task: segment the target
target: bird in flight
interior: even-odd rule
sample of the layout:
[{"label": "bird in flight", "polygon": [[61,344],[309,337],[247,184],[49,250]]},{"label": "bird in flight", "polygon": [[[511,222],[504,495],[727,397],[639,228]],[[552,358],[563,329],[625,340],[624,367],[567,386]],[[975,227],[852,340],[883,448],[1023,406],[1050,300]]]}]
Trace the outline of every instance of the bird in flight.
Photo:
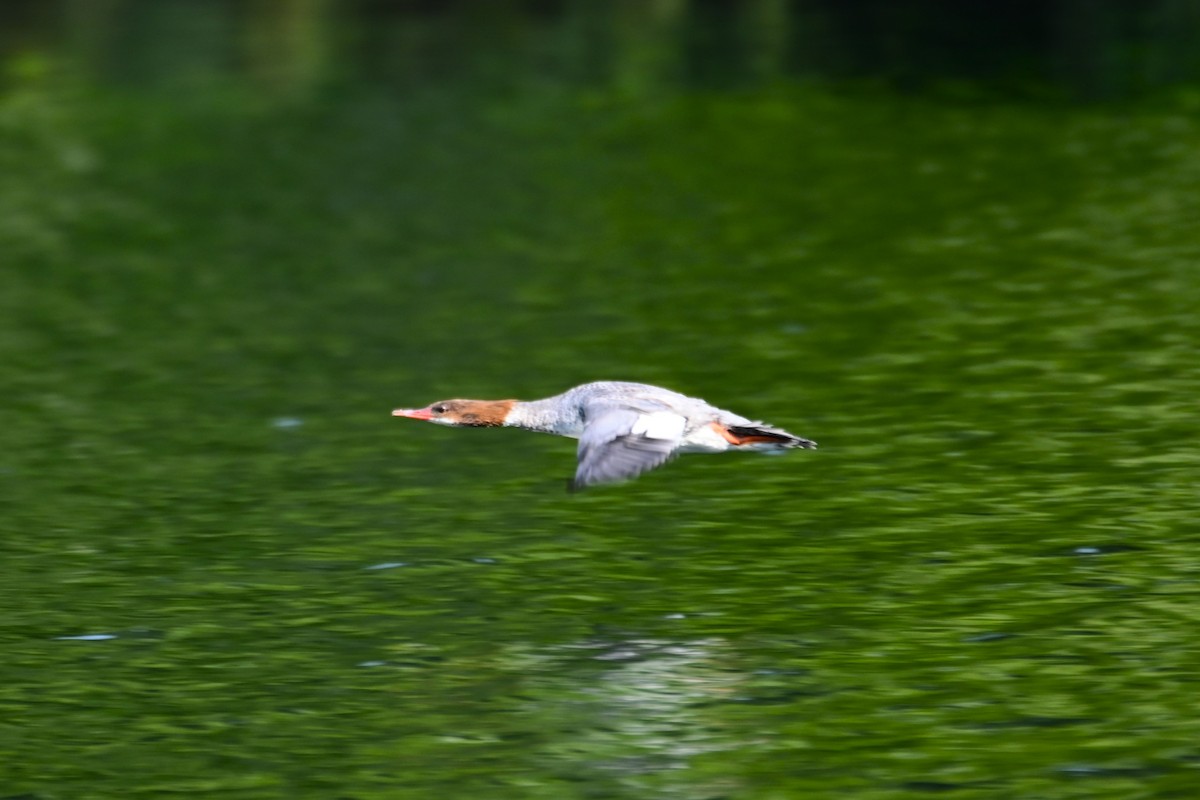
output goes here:
[{"label": "bird in flight", "polygon": [[558,395],[535,401],[454,399],[436,402],[419,409],[395,409],[392,415],[457,427],[514,427],[579,439],[577,470],[568,487],[572,491],[595,485],[627,480],[658,467],[679,453],[716,453],[730,450],[773,453],[795,448],[815,449],[816,442],[716,407],[702,400],[652,385],[625,382],[606,381],[583,384]]}]

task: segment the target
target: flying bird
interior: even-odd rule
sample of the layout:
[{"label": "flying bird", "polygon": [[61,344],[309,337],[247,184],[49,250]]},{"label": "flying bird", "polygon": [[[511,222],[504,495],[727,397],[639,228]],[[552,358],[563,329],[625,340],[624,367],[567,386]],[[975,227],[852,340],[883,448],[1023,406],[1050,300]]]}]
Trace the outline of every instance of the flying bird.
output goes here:
[{"label": "flying bird", "polygon": [[652,385],[625,382],[606,381],[583,384],[558,395],[535,401],[454,399],[436,402],[419,409],[396,409],[391,414],[456,427],[513,427],[579,439],[577,470],[567,487],[573,491],[595,485],[627,480],[658,467],[679,453],[713,453],[731,450],[774,453],[794,448],[815,449],[816,442],[710,405],[705,401]]}]

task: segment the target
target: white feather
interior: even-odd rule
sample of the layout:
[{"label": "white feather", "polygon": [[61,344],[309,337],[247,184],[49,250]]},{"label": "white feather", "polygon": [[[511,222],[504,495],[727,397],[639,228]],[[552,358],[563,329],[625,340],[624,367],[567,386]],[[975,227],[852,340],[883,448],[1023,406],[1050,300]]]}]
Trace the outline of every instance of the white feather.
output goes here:
[{"label": "white feather", "polygon": [[653,412],[639,415],[630,430],[631,434],[644,436],[651,439],[672,441],[678,440],[682,437],[686,424],[686,418],[671,412]]}]

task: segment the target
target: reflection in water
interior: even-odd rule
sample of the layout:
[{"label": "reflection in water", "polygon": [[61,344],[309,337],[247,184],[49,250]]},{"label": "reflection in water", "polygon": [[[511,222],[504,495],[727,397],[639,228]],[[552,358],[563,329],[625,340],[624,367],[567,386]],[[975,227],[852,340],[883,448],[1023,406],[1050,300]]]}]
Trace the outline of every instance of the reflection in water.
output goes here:
[{"label": "reflection in water", "polygon": [[[582,769],[615,773],[629,780],[629,789],[638,787],[637,776],[655,774],[658,788],[670,786],[695,796],[740,790],[739,782],[734,774],[698,780],[696,774],[685,772],[694,758],[709,753],[756,746],[753,740],[731,738],[721,715],[707,711],[714,705],[729,702],[746,678],[739,670],[728,668],[724,642],[716,639],[675,642],[662,640],[636,639],[579,643],[559,648],[567,654],[575,651],[608,666],[585,685],[562,686],[555,701],[559,712],[576,720],[568,735],[548,746],[543,754],[553,764],[568,759]],[[533,685],[553,678],[534,677]]]}]

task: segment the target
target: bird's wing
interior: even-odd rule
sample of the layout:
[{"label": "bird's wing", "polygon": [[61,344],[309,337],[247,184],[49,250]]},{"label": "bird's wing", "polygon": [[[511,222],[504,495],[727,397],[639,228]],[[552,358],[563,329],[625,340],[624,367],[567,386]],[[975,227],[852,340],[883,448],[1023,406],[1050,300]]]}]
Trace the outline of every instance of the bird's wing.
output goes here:
[{"label": "bird's wing", "polygon": [[580,437],[578,451],[578,466],[571,488],[575,490],[598,484],[628,479],[664,464],[678,446],[685,430],[686,420],[683,416],[668,410],[636,410],[624,407],[589,409],[587,424]]}]

